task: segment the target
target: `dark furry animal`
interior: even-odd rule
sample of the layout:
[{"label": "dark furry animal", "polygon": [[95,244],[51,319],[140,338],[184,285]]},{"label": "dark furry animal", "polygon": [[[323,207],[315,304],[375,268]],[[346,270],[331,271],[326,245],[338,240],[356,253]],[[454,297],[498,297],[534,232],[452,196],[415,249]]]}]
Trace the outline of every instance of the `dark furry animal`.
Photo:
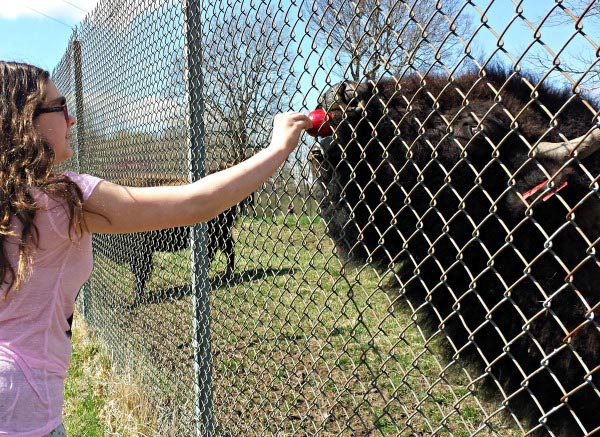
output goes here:
[{"label": "dark furry animal", "polygon": [[[119,263],[128,263],[135,278],[135,291],[134,303],[142,303],[148,300],[145,291],[146,284],[149,279],[154,267],[153,256],[154,252],[175,252],[190,247],[190,227],[176,227],[161,230],[120,235],[107,235],[97,236],[97,245],[104,255]],[[235,242],[231,232],[240,210],[251,202],[253,198],[249,197],[239,204],[223,212],[207,223],[207,268],[211,265],[218,251],[222,251],[227,259],[227,264],[224,279],[232,279],[235,265]],[[174,181],[158,180],[143,180],[141,181],[122,181],[123,184],[143,186],[172,184]],[[220,171],[230,166],[230,164],[222,164],[211,171]]]},{"label": "dark furry animal", "polygon": [[[135,303],[143,303],[149,299],[145,292],[146,284],[149,279],[154,267],[153,256],[154,252],[176,252],[190,247],[190,227],[175,227],[161,230],[128,234],[124,236],[116,236],[106,235],[101,237],[111,245],[106,251],[108,257],[120,263],[128,263],[135,278]],[[238,207],[232,207],[207,223],[207,268],[211,265],[218,251],[222,251],[228,259],[224,279],[232,279],[235,265],[235,242],[231,232],[238,213]]]},{"label": "dark furry animal", "polygon": [[372,83],[343,82],[323,94],[319,105],[330,112],[334,135],[320,140],[309,153],[321,213],[339,251],[355,261],[372,263],[382,269],[394,269],[400,298],[411,303],[432,328],[442,330],[451,354],[475,366],[492,386],[499,388],[508,407],[533,433],[575,436],[600,430],[600,255],[600,199],[598,185],[600,170],[598,104],[566,91],[540,85],[533,91],[533,78],[498,70],[464,74],[451,80],[441,76],[391,78]]}]

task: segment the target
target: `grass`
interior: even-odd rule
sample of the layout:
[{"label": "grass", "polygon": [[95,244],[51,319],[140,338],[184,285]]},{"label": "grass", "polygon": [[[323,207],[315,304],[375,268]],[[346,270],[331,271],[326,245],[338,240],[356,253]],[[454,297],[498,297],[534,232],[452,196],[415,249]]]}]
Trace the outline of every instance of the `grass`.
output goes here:
[{"label": "grass", "polygon": [[[394,301],[395,293],[385,291],[386,278],[369,267],[341,264],[319,218],[303,216],[279,216],[266,219],[245,218],[236,225],[236,276],[229,282],[220,281],[226,262],[218,258],[210,269],[210,292],[213,406],[217,431],[222,434],[284,434],[343,433],[393,435],[469,435],[477,431],[481,435],[519,435],[497,411],[497,399],[489,400],[468,384],[473,375],[455,363],[447,363],[440,353],[441,334],[424,334],[411,311]],[[97,265],[87,297],[87,316],[96,327],[103,343],[115,353],[109,361],[121,368],[120,374],[136,375],[135,381],[125,381],[125,386],[139,389],[117,390],[119,379],[108,385],[99,384],[111,367],[103,357],[99,363],[80,366],[76,363],[96,355],[95,346],[84,346],[74,360],[75,386],[68,390],[67,398],[81,398],[81,429],[96,428],[107,435],[143,435],[169,430],[175,435],[187,435],[193,427],[195,390],[206,386],[207,379],[194,377],[193,318],[195,311],[189,290],[182,286],[190,281],[189,252],[155,254],[155,270],[148,286],[147,304],[131,307],[133,278],[127,267],[97,255]],[[119,423],[137,415],[146,429]],[[131,391],[145,394],[141,397],[132,396]],[[152,401],[152,407],[137,408]],[[88,401],[91,413],[85,414]]]},{"label": "grass", "polygon": [[[113,368],[113,357],[105,349],[100,340],[88,327],[79,314],[75,314],[73,330],[73,354],[65,386],[64,424],[68,435],[80,437],[121,436],[152,436],[157,429],[159,422],[158,413],[137,374],[132,368]],[[161,435],[169,436],[168,432]]]},{"label": "grass", "polygon": [[99,345],[92,338],[85,325],[79,318],[75,318],[73,334],[73,350],[72,359],[67,378],[65,388],[64,422],[68,435],[81,436],[101,436],[105,435],[105,429],[102,425],[98,414],[106,406],[107,400],[103,377],[109,370],[110,366],[105,355],[100,352]]}]

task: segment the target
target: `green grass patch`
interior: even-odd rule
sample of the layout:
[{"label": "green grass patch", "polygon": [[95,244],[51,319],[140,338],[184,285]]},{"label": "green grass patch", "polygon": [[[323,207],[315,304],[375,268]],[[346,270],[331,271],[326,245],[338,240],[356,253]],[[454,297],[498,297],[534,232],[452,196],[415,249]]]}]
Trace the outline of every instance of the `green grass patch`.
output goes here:
[{"label": "green grass patch", "polygon": [[[481,397],[467,387],[473,375],[456,363],[449,365],[440,352],[441,335],[429,336],[417,323],[409,308],[396,302],[397,290],[385,290],[386,278],[369,266],[350,266],[339,259],[319,217],[280,215],[263,218],[244,217],[235,225],[236,265],[234,278],[224,279],[225,259],[218,257],[209,270],[210,281],[204,282],[204,289],[209,293],[214,417],[217,429],[224,434],[323,434],[446,435],[468,435],[478,430],[479,435],[517,435],[498,411],[497,399]],[[152,426],[161,431],[175,422],[174,435],[183,435],[195,426],[195,393],[203,391],[205,379],[194,376],[194,297],[188,285],[192,276],[189,250],[154,255],[155,269],[147,287],[147,303],[131,307],[134,278],[128,268],[100,256],[85,298],[88,318],[120,362],[132,361],[150,398],[160,413]],[[205,339],[207,326],[198,326],[198,341]]]}]

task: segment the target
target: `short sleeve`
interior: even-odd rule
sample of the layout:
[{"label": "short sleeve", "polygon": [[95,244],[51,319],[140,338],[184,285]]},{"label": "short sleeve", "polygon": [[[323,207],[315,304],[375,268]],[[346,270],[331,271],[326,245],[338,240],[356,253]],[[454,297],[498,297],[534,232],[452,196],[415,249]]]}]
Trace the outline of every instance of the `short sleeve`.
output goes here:
[{"label": "short sleeve", "polygon": [[84,201],[88,199],[95,188],[103,179],[87,174],[80,174],[73,172],[68,171],[63,173],[63,174],[67,176],[74,182],[78,185],[82,192]]}]

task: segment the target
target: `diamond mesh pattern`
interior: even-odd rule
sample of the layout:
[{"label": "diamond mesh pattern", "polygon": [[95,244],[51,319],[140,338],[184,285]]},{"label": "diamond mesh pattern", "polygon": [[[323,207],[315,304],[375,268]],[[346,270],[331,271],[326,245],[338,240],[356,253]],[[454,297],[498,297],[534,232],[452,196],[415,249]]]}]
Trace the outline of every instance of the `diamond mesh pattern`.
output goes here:
[{"label": "diamond mesh pattern", "polygon": [[[600,429],[599,352],[600,240],[599,153],[588,154],[585,144],[599,142],[599,5],[594,1],[521,2],[504,0],[314,0],[305,2],[105,0],[78,26],[53,77],[78,120],[73,137],[75,155],[66,167],[132,186],[183,184],[240,162],[268,144],[273,113],[294,109],[307,111],[321,105],[332,114],[333,137],[317,140],[305,135],[297,151],[253,196],[205,225],[126,235],[94,236],[96,267],[79,298],[80,310],[114,353],[118,367],[139,374],[159,412],[156,435],[356,434],[361,435],[589,435]],[[562,143],[580,136],[581,144],[570,156],[553,160],[540,154],[546,142]]]}]

